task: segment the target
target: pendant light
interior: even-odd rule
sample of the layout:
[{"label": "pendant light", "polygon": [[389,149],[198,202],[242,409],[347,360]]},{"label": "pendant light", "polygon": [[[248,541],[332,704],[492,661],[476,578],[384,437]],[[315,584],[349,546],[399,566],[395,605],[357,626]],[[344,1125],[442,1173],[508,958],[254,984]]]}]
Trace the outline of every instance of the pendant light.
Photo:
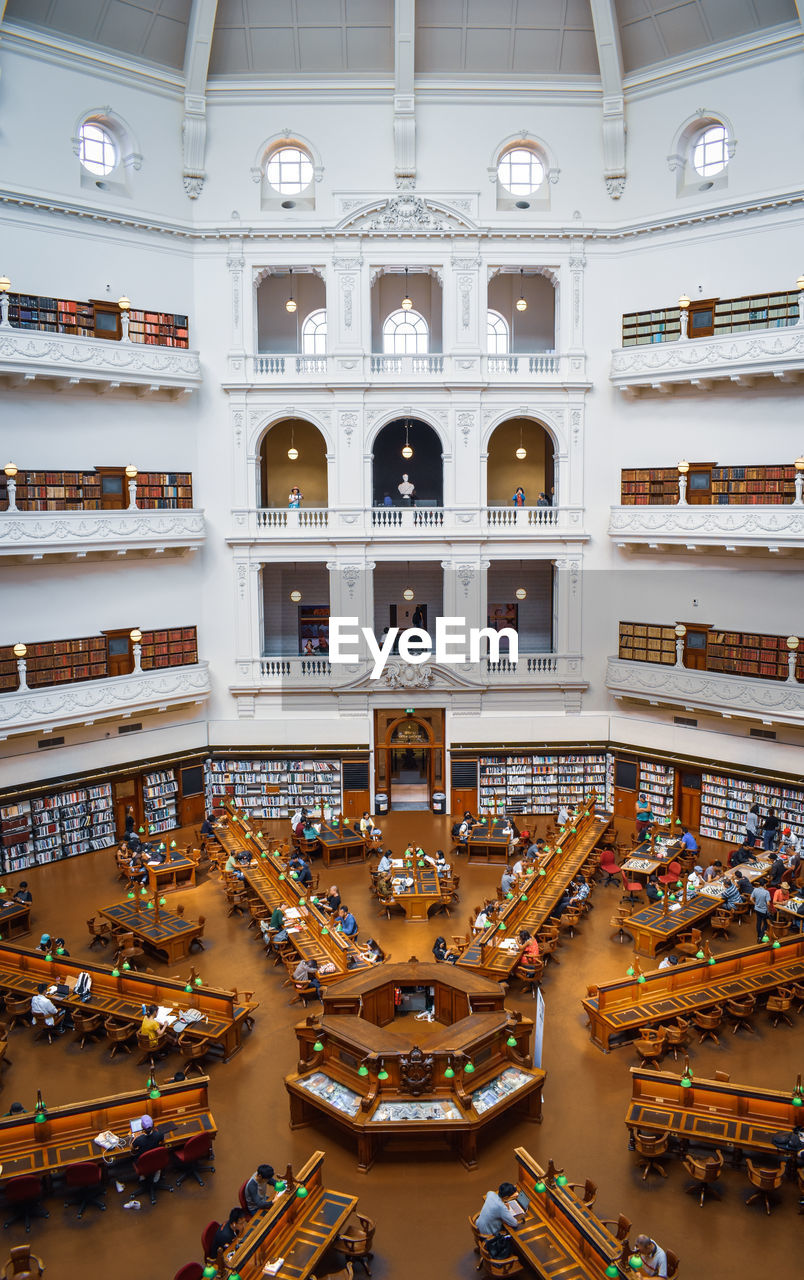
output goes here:
[{"label": "pendant light", "polygon": [[401,302],[401,308],[406,311],[413,309],[413,303],[408,291],[408,269],[406,266],[405,271],[405,295]]},{"label": "pendant light", "polygon": [[520,296],[516,303],[516,311],[523,312],[527,310],[527,302],[524,296],[523,287],[524,289],[524,280],[523,269],[520,269]]},{"label": "pendant light", "polygon": [[299,451],[295,448],[294,435],[294,428],[292,424],[291,429],[291,444],[287,452],[288,459],[294,463],[299,458]]},{"label": "pendant light", "polygon": [[515,454],[517,460],[521,461],[525,459],[527,455],[527,452],[523,443],[523,428],[521,423],[520,426],[520,443],[518,448],[516,449]]},{"label": "pendant light", "polygon": [[526,589],[522,587],[516,589],[515,594],[517,599],[521,601],[525,599],[527,595]]},{"label": "pendant light", "polygon": [[[403,597],[406,601],[410,601],[414,599],[415,592],[412,586],[407,586],[403,591]],[[407,562],[407,573],[409,577],[409,562]]]},{"label": "pendant light", "polygon": [[297,309],[297,304],[293,297],[293,291],[292,268],[289,268],[290,295],[285,304],[286,311],[291,314],[295,313]]},{"label": "pendant light", "polygon": [[409,423],[405,422],[405,443],[401,450],[401,454],[404,459],[408,460],[412,458],[414,453],[413,449],[409,442]]}]

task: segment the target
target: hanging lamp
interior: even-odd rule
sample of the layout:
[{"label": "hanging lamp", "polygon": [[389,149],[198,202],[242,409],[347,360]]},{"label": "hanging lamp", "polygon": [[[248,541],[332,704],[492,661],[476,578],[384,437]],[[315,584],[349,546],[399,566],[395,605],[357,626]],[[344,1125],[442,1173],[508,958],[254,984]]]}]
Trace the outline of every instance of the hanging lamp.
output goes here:
[{"label": "hanging lamp", "polygon": [[525,459],[528,454],[523,442],[523,427],[520,422],[520,443],[518,448],[516,449],[515,454],[517,460],[521,461]]},{"label": "hanging lamp", "polygon": [[408,269],[406,266],[405,271],[405,295],[401,302],[401,308],[406,311],[410,311],[413,307],[413,303],[408,291]]},{"label": "hanging lamp", "polygon": [[294,438],[295,434],[293,424],[291,427],[291,444],[287,452],[288,459],[294,462],[298,459],[299,453],[295,446],[295,440]]},{"label": "hanging lamp", "polygon": [[405,443],[401,450],[401,454],[404,459],[408,460],[413,457],[414,451],[409,442],[409,422],[406,421],[405,426]]},{"label": "hanging lamp", "polygon": [[[413,600],[415,595],[414,590],[411,586],[407,586],[403,591],[403,598],[407,601]],[[409,576],[409,562],[407,562],[407,573]]]},{"label": "hanging lamp", "polygon": [[290,295],[285,304],[286,311],[291,314],[295,313],[297,309],[297,304],[293,296],[293,289],[292,268],[289,269]]},{"label": "hanging lamp", "polygon": [[516,303],[516,311],[523,312],[527,310],[527,302],[524,296],[524,274],[523,269],[520,269],[520,296]]}]

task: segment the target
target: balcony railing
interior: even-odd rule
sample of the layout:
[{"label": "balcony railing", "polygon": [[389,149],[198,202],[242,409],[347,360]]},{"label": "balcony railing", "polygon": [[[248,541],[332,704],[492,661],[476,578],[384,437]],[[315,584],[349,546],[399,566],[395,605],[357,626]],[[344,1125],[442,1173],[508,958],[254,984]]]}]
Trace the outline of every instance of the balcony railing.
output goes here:
[{"label": "balcony railing", "polygon": [[34,560],[54,556],[69,556],[82,559],[113,555],[122,557],[131,552],[153,556],[167,553],[180,554],[195,550],[203,544],[206,535],[204,515],[201,510],[176,510],[67,511],[47,512],[0,511],[0,556]]},{"label": "balcony railing", "polygon": [[608,661],[606,680],[607,687],[616,698],[628,698],[658,706],[665,705],[682,708],[688,712],[700,711],[728,717],[738,716],[770,723],[804,724],[804,683],[797,681],[778,681],[736,674],[721,673],[610,657]]},{"label": "balcony railing", "polygon": [[689,339],[683,337],[651,345],[636,345],[613,350],[610,381],[626,395],[653,391],[665,394],[677,386],[692,385],[701,390],[708,390],[717,382],[729,382],[741,386],[750,386],[756,377],[772,377],[781,382],[794,381],[804,369],[804,323],[783,327]]},{"label": "balcony railing", "polygon": [[230,357],[230,385],[242,385],[244,369],[246,384],[267,385],[299,384],[334,385],[359,383],[384,385],[391,382],[424,381],[470,382],[536,385],[561,385],[566,382],[582,382],[585,375],[585,361],[581,352],[568,356],[548,351],[499,355],[438,353],[406,354],[368,353],[310,356],[292,353],[265,353],[246,357],[245,366],[241,357]]},{"label": "balcony railing", "polygon": [[701,547],[716,547],[734,551],[744,548],[762,548],[774,554],[784,549],[804,549],[804,505],[676,505],[613,506],[610,511],[609,535],[619,547],[644,546],[653,549],[668,545],[694,551]]},{"label": "balcony railing", "polygon": [[487,689],[524,687],[536,691],[541,688],[579,692],[588,686],[583,677],[581,656],[549,653],[520,654],[517,664],[502,656],[499,661],[441,666],[434,663],[408,664],[396,654],[390,657],[382,674],[376,682],[370,679],[373,662],[363,659],[347,664],[332,664],[327,658],[302,656],[264,657],[237,664],[238,678],[231,691],[237,695],[311,688],[364,695],[372,691],[381,692],[390,689]]},{"label": "balcony railing", "polygon": [[0,693],[0,739],[23,733],[39,733],[76,724],[88,725],[110,718],[123,718],[203,703],[211,692],[207,661],[190,665],[152,670],[94,680],[85,680]]},{"label": "balcony railing", "polygon": [[415,535],[429,535],[436,538],[526,538],[588,540],[583,528],[583,507],[524,507],[502,506],[470,507],[382,507],[365,509],[321,508],[276,508],[240,509],[233,512],[234,533],[229,542],[308,539],[318,537],[343,540],[405,539]]},{"label": "balcony railing", "polygon": [[137,387],[153,393],[167,391],[176,395],[191,392],[202,383],[199,354],[191,350],[127,341],[110,341],[84,336],[22,329],[0,325],[0,375],[14,378],[22,386],[38,380],[58,381],[65,386],[93,384],[106,391],[124,387]]}]

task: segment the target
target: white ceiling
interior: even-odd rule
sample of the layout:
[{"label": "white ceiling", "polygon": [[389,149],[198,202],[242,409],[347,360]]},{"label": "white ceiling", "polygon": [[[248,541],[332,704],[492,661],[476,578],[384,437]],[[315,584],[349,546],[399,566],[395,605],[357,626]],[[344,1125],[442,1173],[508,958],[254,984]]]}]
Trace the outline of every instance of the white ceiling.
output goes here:
[{"label": "white ceiling", "polygon": [[[416,71],[425,76],[599,75],[590,0],[416,0]],[[267,75],[347,73],[393,75],[393,0],[218,0],[210,66],[210,75],[263,74]],[[797,20],[796,0],[613,0],[619,25],[625,73]],[[191,0],[7,0],[6,20],[178,70],[183,64]]]}]

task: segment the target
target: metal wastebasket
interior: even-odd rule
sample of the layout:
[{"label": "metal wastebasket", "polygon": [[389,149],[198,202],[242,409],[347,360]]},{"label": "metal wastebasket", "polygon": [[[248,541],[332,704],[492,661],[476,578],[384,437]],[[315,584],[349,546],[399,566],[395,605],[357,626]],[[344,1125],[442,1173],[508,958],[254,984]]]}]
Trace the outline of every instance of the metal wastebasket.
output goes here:
[{"label": "metal wastebasket", "polygon": [[433,793],[432,800],[432,809],[434,814],[446,814],[446,794],[442,791],[437,791]]},{"label": "metal wastebasket", "polygon": [[374,811],[377,816],[387,815],[389,811],[389,801],[387,793],[377,793],[375,796],[375,802]]}]

